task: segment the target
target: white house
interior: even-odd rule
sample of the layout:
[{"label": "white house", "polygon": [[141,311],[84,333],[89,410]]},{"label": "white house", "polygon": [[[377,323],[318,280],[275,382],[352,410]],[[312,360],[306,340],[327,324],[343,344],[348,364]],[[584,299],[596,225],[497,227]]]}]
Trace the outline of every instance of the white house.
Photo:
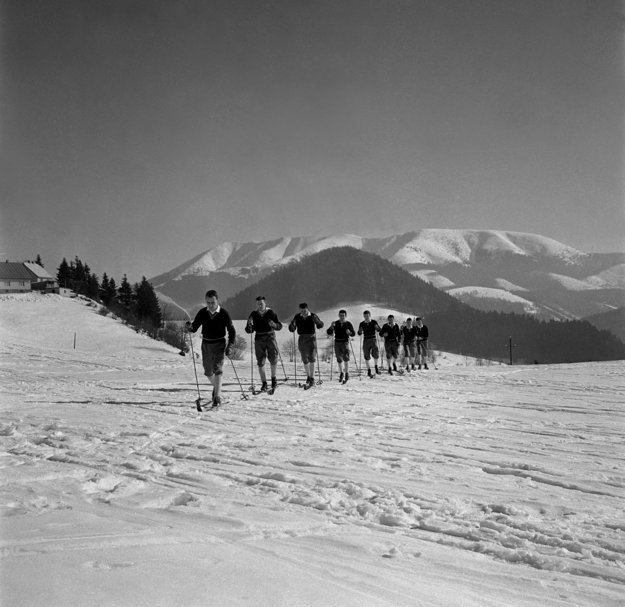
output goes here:
[{"label": "white house", "polygon": [[28,292],[32,290],[36,290],[44,292],[58,292],[59,287],[58,282],[50,273],[37,263],[31,262],[15,262],[5,261],[4,263],[0,262],[0,293],[15,293]]}]

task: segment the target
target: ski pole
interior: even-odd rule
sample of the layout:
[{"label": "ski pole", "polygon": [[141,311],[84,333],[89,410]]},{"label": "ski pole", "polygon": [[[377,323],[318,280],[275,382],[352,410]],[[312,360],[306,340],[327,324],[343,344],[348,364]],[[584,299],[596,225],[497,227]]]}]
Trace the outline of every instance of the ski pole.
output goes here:
[{"label": "ski pole", "polygon": [[320,361],[316,332],[316,328],[315,330],[314,338],[316,357],[317,361],[317,365],[318,379],[317,384],[320,385],[323,383],[321,379],[320,366]]},{"label": "ski pole", "polygon": [[254,384],[254,374],[253,369],[254,365],[253,344],[253,334],[250,334],[250,350],[251,372],[251,390],[253,393],[255,389]]},{"label": "ski pole", "polygon": [[360,374],[359,379],[363,378],[362,377],[362,335],[360,335],[359,338],[359,362]]},{"label": "ski pole", "polygon": [[296,387],[298,385],[297,378],[297,356],[296,341],[295,332],[293,332],[293,351],[294,373]]},{"label": "ski pole", "polygon": [[284,375],[284,379],[285,383],[288,379],[288,378],[283,361],[279,347],[276,339],[276,343],[278,354],[278,355],[280,362]]},{"label": "ski pole", "polygon": [[195,358],[192,335],[189,334],[189,338],[192,357],[195,377],[196,385],[197,389],[198,397],[196,401],[196,406],[200,411],[201,403],[201,397],[198,377]]},{"label": "ski pole", "polygon": [[230,357],[227,357],[230,361],[236,378],[240,388],[242,396],[242,400],[248,400],[248,396],[245,392],[240,380],[233,361]]},{"label": "ski pole", "polygon": [[359,366],[356,362],[356,357],[353,348],[353,346],[351,338],[348,339],[349,343],[352,354],[354,358],[354,363],[356,364],[358,373],[359,375],[359,380],[363,379],[362,378],[361,375],[360,364]]}]

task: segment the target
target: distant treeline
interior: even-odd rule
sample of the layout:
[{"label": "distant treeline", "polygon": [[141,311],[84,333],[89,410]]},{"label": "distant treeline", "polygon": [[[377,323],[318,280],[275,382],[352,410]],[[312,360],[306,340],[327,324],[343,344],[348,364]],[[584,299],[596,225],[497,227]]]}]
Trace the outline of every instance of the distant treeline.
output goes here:
[{"label": "distant treeline", "polygon": [[379,256],[349,247],[340,247],[322,251],[286,265],[225,301],[224,305],[234,318],[247,318],[257,295],[264,295],[282,319],[289,319],[297,312],[299,303],[305,301],[315,310],[332,309],[353,302],[348,318],[356,325],[360,322],[362,312],[356,302],[373,302],[390,309],[405,310],[407,314],[423,316],[430,330],[432,343],[437,349],[493,360],[509,360],[509,337],[513,342],[513,358],[516,362],[533,363],[580,362],[584,361],[625,359],[625,345],[608,331],[600,331],[586,321],[540,321],[528,315],[479,311],[456,299]]}]

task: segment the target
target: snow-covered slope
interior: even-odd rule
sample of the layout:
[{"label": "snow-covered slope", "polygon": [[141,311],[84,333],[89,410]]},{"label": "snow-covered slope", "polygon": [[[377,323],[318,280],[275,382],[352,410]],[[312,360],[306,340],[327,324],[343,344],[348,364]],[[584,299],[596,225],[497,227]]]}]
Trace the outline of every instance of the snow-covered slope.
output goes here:
[{"label": "snow-covered slope", "polygon": [[[410,375],[352,380],[343,387],[330,378],[330,364],[321,364],[323,383],[305,393],[294,385],[294,367],[286,353],[290,335],[280,335],[287,379],[274,395],[241,400],[234,369],[246,388],[250,383],[250,360],[225,367],[226,405],[218,412],[198,414],[193,407],[196,391],[192,359],[140,335],[81,301],[50,296],[0,297],[0,424],[2,541],[1,566],[2,604],[52,607],[210,605],[345,607],[508,607],[621,606],[624,588],[622,503],[625,496],[623,391],[625,387],[625,363],[516,367],[450,366]],[[200,377],[203,396],[209,394],[205,378]]]},{"label": "snow-covered slope", "polygon": [[[501,296],[485,298],[478,288],[510,290],[526,292],[530,308],[540,317],[574,318],[602,311],[607,307],[625,304],[625,255],[591,255],[549,238],[533,234],[487,230],[424,229],[382,238],[366,238],[351,234],[341,234],[322,237],[286,237],[268,242],[223,243],[168,272],[151,279],[158,291],[188,308],[201,303],[204,290],[212,286],[218,289],[224,299],[263,277],[276,267],[332,247],[349,246],[380,255],[439,288],[461,293],[465,302],[483,309],[488,300],[488,309],[505,311],[511,303]],[[472,295],[464,288],[471,287]]]}]

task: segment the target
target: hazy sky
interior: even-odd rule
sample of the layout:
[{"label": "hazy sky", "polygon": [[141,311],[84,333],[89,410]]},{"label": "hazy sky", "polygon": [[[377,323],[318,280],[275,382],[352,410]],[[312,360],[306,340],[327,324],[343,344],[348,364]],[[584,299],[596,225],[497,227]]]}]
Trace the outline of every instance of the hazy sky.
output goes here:
[{"label": "hazy sky", "polygon": [[0,257],[15,260],[41,255],[49,270],[77,255],[97,273],[137,280],[156,275],[223,241],[263,240],[280,236],[348,232],[380,236],[427,227],[503,229],[543,234],[588,251],[625,250],[623,5],[607,0],[1,0],[1,198]]}]

